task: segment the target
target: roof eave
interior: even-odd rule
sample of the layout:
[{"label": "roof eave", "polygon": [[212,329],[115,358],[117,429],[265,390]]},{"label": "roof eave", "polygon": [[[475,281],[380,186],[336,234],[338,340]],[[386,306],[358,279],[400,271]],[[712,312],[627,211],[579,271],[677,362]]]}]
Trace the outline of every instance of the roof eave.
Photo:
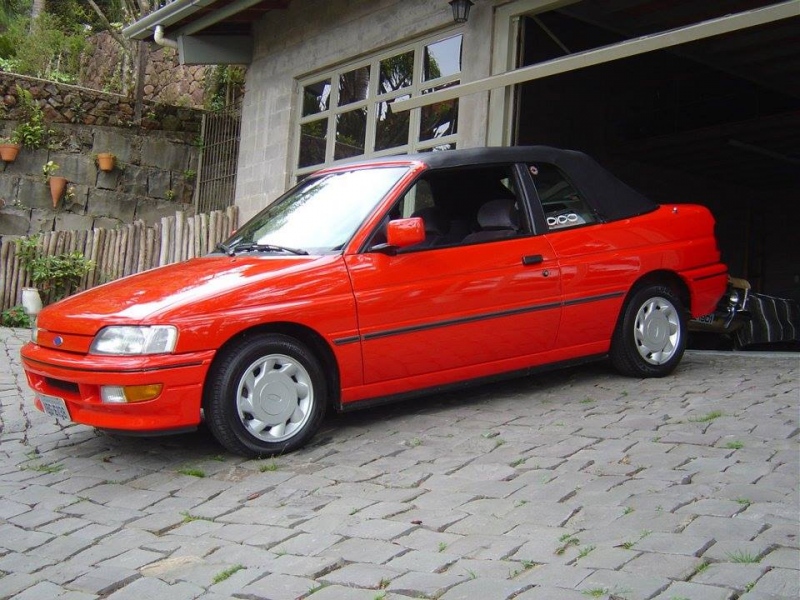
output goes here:
[{"label": "roof eave", "polygon": [[167,27],[184,19],[202,9],[214,4],[219,0],[174,0],[174,1],[125,27],[122,32],[125,37],[138,40],[145,40],[152,36],[156,25]]}]

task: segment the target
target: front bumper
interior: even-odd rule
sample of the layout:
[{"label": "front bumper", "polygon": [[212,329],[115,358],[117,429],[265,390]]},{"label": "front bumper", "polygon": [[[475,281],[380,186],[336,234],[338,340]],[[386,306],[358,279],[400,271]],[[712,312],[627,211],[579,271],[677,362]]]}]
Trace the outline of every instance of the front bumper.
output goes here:
[{"label": "front bumper", "polygon": [[[131,432],[157,432],[183,429],[195,426],[200,423],[203,385],[215,351],[206,351],[180,355],[157,355],[142,357],[124,357],[81,355],[45,348],[29,342],[21,350],[22,361],[28,382],[36,394],[35,406],[43,411],[40,395],[63,399],[71,421],[99,428]],[[142,402],[120,403],[106,403],[101,400],[100,386],[126,386],[162,384],[162,391],[155,399]]]}]

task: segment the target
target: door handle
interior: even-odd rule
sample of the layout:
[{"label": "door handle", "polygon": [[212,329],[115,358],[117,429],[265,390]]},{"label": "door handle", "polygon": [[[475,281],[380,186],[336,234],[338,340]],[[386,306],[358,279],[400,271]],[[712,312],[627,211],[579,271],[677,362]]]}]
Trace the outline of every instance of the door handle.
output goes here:
[{"label": "door handle", "polygon": [[541,264],[544,259],[542,255],[536,254],[538,255],[527,255],[522,257],[522,264],[526,266],[533,265]]}]

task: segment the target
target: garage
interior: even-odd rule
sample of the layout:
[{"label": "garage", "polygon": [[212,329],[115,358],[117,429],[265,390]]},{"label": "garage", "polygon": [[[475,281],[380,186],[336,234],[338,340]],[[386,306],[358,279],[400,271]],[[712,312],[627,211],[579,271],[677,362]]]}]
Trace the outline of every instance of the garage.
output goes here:
[{"label": "garage", "polygon": [[[690,202],[710,206],[716,218],[723,256],[733,275],[747,278],[758,292],[800,300],[800,245],[795,240],[800,213],[800,15],[753,26],[744,26],[731,32],[520,83],[511,93],[508,139],[513,144],[539,143],[585,150],[646,195],[661,203]],[[614,0],[605,2],[577,2],[551,10],[538,10],[518,15],[516,68],[527,67],[679,28],[777,4],[763,1],[690,1]]]},{"label": "garage", "polygon": [[[723,256],[733,275],[749,279],[755,291],[800,300],[800,244],[792,243],[800,212],[797,200],[800,181],[800,0],[603,0],[471,0],[342,2],[251,0],[245,2],[176,0],[129,28],[128,34],[143,40],[159,31],[175,40],[188,63],[197,39],[216,51],[202,60],[232,60],[219,49],[244,38],[249,71],[243,118],[249,123],[243,132],[237,186],[237,202],[248,215],[281,192],[307,170],[335,163],[336,123],[359,110],[360,123],[379,122],[391,111],[410,126],[400,146],[385,147],[378,135],[361,135],[357,154],[366,157],[453,147],[547,144],[586,151],[631,184],[660,203],[692,202],[710,206],[716,218]],[[457,69],[427,90],[423,85],[380,98],[375,89],[352,103],[328,104],[306,114],[305,92],[353,73],[378,73],[386,61],[401,56],[421,55],[449,40],[463,40]],[[415,125],[424,111],[443,106],[458,107],[445,138],[423,137]],[[305,128],[326,123],[327,158],[306,166],[297,149]],[[452,21],[448,4],[473,10]]]}]

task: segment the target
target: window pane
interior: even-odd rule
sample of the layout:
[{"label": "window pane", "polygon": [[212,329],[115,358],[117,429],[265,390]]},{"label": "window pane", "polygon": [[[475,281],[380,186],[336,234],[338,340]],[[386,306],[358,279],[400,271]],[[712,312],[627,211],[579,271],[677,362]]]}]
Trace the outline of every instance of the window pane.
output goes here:
[{"label": "window pane", "polygon": [[[458,99],[453,99],[422,107],[421,114],[420,141],[428,140],[453,134],[457,132],[458,110]],[[451,86],[447,85],[430,90],[426,90],[426,92],[436,91]]]},{"label": "window pane", "polygon": [[379,94],[389,93],[410,86],[413,81],[413,74],[414,52],[410,51],[405,53],[397,55],[381,61],[380,66]]},{"label": "window pane", "polygon": [[441,77],[457,74],[461,72],[461,56],[462,36],[461,35],[443,40],[425,47],[423,81],[427,81]]},{"label": "window pane", "polygon": [[337,160],[361,155],[364,153],[366,129],[367,113],[366,108],[362,108],[337,115],[336,144],[334,152],[334,159]]},{"label": "window pane", "polygon": [[593,211],[579,193],[556,166],[546,163],[527,166],[535,184],[545,215],[548,229],[553,230],[572,227],[596,222],[596,217]]},{"label": "window pane", "polygon": [[330,78],[322,81],[303,87],[303,108],[302,115],[306,116],[318,113],[329,109],[329,98],[331,89],[330,82]]},{"label": "window pane", "polygon": [[326,118],[301,125],[300,155],[297,167],[301,168],[323,163],[325,159],[327,131],[327,127],[328,119]]},{"label": "window pane", "polygon": [[[386,102],[379,102],[377,110],[377,117],[375,147],[375,151],[406,145],[409,139],[409,121],[410,111],[393,112],[390,103]],[[404,96],[403,99],[410,97]]]},{"label": "window pane", "polygon": [[355,102],[366,99],[367,97],[370,73],[370,67],[366,66],[361,68],[341,74],[339,80],[339,106],[343,106]]}]

